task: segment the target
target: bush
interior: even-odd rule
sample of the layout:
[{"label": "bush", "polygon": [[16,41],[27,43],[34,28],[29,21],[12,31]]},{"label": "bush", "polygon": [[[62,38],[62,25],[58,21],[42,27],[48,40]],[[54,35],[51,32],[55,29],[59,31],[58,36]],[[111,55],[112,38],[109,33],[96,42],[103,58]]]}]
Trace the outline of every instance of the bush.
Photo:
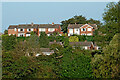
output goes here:
[{"label": "bush", "polygon": [[69,38],[69,42],[79,42],[79,38],[76,36],[70,36]]}]

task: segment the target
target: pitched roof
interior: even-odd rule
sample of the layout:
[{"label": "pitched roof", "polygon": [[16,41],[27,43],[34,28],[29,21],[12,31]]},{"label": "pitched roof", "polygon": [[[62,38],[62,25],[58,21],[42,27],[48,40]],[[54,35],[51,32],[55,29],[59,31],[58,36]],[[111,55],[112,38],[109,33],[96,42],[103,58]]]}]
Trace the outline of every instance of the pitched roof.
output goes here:
[{"label": "pitched roof", "polygon": [[60,24],[41,24],[37,27],[42,28],[59,28]]},{"label": "pitched roof", "polygon": [[7,28],[10,29],[18,28],[16,27],[19,25],[11,25]]},{"label": "pitched roof", "polygon": [[49,45],[56,44],[63,45],[62,42],[49,42]]},{"label": "pitched roof", "polygon": [[20,24],[18,25],[11,25],[7,28],[9,29],[20,28],[59,28],[60,24]]},{"label": "pitched roof", "polygon": [[70,42],[68,43],[72,46],[89,46],[93,43],[91,42]]},{"label": "pitched roof", "polygon": [[48,49],[50,48],[40,48],[41,52],[53,52],[55,51]]},{"label": "pitched roof", "polygon": [[[83,25],[87,25],[85,24],[69,24],[68,27],[68,29],[79,28],[83,26]],[[96,29],[97,27],[97,25],[95,24],[87,24],[89,25]]]}]

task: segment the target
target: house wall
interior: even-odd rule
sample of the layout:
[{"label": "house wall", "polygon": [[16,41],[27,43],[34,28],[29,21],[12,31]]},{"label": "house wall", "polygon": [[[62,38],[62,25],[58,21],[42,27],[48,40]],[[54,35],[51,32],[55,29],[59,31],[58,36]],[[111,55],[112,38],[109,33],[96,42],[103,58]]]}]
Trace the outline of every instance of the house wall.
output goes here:
[{"label": "house wall", "polygon": [[[75,34],[80,35],[85,35],[92,36],[93,34],[93,30],[94,32],[93,27],[90,26],[86,24],[87,25],[83,25],[83,26],[79,28],[68,29],[68,36]],[[83,31],[83,28],[85,28],[85,31]],[[90,30],[91,28],[91,32]],[[78,29],[78,32],[77,30]]]},{"label": "house wall", "polygon": [[[40,36],[40,30],[39,32],[40,28],[35,29],[37,28],[18,28],[17,30],[17,27],[15,32],[14,29],[8,29],[8,35],[15,34],[16,34],[16,37],[19,37],[19,35],[24,33],[25,38],[26,36],[30,36],[25,34],[28,32],[32,32],[27,30],[29,29],[34,29],[32,31],[38,32],[37,33],[37,35]],[[59,34],[63,34],[61,32],[61,27],[59,25],[59,28],[53,28],[52,27],[53,31],[50,31],[48,30],[52,28],[45,28],[45,31],[42,32],[45,32],[47,34],[50,32],[54,32],[55,31],[61,33]],[[22,31],[20,31],[20,29],[25,29]]]},{"label": "house wall", "polygon": [[8,29],[8,35],[14,34],[12,35],[17,35],[17,28],[15,32],[15,29]]}]

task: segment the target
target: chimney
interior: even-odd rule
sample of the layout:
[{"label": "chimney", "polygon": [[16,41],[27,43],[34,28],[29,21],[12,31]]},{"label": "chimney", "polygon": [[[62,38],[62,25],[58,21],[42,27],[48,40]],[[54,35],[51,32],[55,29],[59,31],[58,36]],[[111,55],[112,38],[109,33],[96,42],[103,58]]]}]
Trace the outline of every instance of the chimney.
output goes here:
[{"label": "chimney", "polygon": [[56,40],[53,41],[56,42]]},{"label": "chimney", "polygon": [[87,42],[87,40],[84,41]]},{"label": "chimney", "polygon": [[52,22],[52,25],[54,25],[54,22]]},{"label": "chimney", "polygon": [[31,23],[32,27],[34,23],[32,21]]}]

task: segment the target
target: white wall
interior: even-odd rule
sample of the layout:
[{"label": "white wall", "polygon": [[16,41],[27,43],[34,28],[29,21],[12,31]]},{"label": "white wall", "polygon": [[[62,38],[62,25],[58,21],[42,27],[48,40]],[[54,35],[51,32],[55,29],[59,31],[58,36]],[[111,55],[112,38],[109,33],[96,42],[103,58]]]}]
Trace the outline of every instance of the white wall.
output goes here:
[{"label": "white wall", "polygon": [[75,34],[79,35],[80,33],[80,29],[78,28],[74,28],[74,34]]},{"label": "white wall", "polygon": [[26,37],[30,36],[32,34],[26,34]]},{"label": "white wall", "polygon": [[22,36],[21,35],[25,36],[24,33],[18,33],[18,37]]},{"label": "white wall", "polygon": [[86,35],[90,36],[93,34],[89,33]]},{"label": "white wall", "polygon": [[73,35],[71,34],[73,34],[73,29],[69,29],[69,34]]},{"label": "white wall", "polygon": [[92,28],[87,28],[87,31],[92,31]]},{"label": "white wall", "polygon": [[[20,29],[19,27],[18,31],[22,30]],[[24,29],[23,30],[24,32]]]},{"label": "white wall", "polygon": [[39,31],[45,31],[45,28],[39,28]]},{"label": "white wall", "polygon": [[55,28],[48,28],[48,31],[52,32],[55,31]]}]

